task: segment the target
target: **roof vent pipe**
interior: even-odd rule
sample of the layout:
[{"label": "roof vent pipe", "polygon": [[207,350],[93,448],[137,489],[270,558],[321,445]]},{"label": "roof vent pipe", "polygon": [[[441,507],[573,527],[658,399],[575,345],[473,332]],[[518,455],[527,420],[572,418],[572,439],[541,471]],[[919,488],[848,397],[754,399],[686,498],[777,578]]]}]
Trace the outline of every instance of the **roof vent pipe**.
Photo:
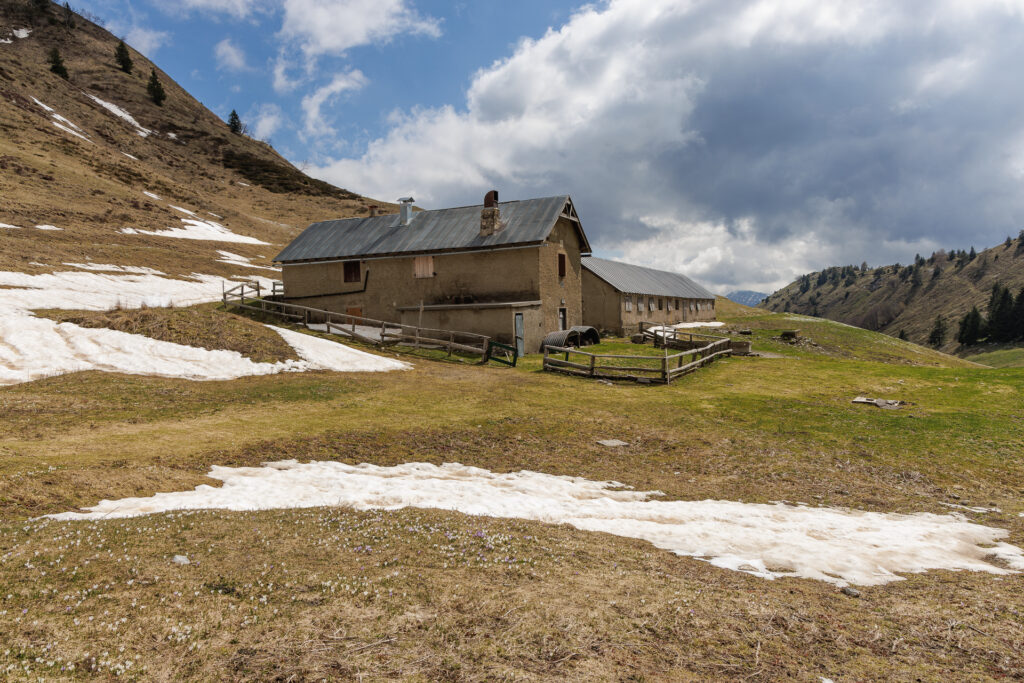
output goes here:
[{"label": "roof vent pipe", "polygon": [[498,190],[491,190],[485,195],[483,208],[481,212],[480,227],[479,233],[481,237],[486,237],[500,232],[504,226],[501,220],[498,202]]},{"label": "roof vent pipe", "polygon": [[412,218],[412,205],[415,200],[411,197],[405,197],[398,200],[400,207],[400,221],[401,225],[410,225]]}]

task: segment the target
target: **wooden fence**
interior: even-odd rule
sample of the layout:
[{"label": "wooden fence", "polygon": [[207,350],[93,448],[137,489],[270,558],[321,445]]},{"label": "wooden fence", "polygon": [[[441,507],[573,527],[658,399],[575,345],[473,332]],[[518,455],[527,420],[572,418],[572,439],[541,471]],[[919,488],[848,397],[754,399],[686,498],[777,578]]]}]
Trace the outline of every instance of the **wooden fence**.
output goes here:
[{"label": "wooden fence", "polygon": [[[223,305],[285,318],[307,325],[322,324],[328,333],[352,338],[364,343],[381,347],[399,344],[415,348],[438,349],[447,350],[449,358],[456,351],[482,357],[480,363],[486,363],[491,358],[492,340],[488,336],[472,333],[412,326],[313,308],[262,297],[259,282],[240,284],[223,292]],[[510,364],[515,364],[515,357]]]},{"label": "wooden fence", "polygon": [[[706,346],[672,355],[656,356],[595,354],[568,347],[546,346],[544,350],[543,369],[586,377],[609,379],[628,379],[669,384],[673,380],[709,364],[718,358],[731,354],[730,339],[718,338]],[[630,365],[617,365],[623,361],[628,361]],[[557,358],[556,355],[564,354],[564,358]],[[684,362],[688,356],[690,362]],[[570,361],[570,355],[575,359]]]}]

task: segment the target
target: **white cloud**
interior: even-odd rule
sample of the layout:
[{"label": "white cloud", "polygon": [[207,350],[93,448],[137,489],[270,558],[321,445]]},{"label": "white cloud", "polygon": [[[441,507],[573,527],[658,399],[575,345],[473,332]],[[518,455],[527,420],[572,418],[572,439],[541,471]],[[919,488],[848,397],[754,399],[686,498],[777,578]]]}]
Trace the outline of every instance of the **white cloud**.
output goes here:
[{"label": "white cloud", "polygon": [[369,82],[360,70],[351,70],[343,73],[336,74],[330,84],[319,88],[302,99],[302,107],[305,117],[305,130],[307,134],[318,137],[334,132],[322,114],[322,108],[340,94],[349,91],[359,90]]},{"label": "white cloud", "polygon": [[168,3],[164,8],[170,10],[177,4],[186,9],[192,9],[215,13],[228,14],[240,18],[244,18],[255,12],[269,9],[277,3],[272,0],[179,0],[179,3]]},{"label": "white cloud", "polygon": [[284,0],[284,15],[281,36],[287,40],[296,40],[307,57],[329,54],[338,55],[358,45],[387,42],[398,34],[417,34],[435,37],[440,36],[440,21],[431,17],[422,17],[404,0]]},{"label": "white cloud", "polygon": [[289,78],[288,69],[293,66],[283,54],[278,56],[273,65],[273,87],[275,91],[282,94],[290,92],[294,90],[301,84],[301,80]]},{"label": "white cloud", "polygon": [[[392,116],[387,134],[369,143],[360,157],[322,161],[315,173],[330,181],[383,199],[410,192],[429,207],[477,202],[493,186],[508,198],[571,192],[597,250],[669,269],[688,269],[710,286],[774,287],[803,272],[834,263],[904,261],[924,244],[953,243],[949,236],[992,219],[994,225],[1024,219],[1024,201],[1002,185],[1008,164],[998,112],[1017,111],[1024,102],[1004,78],[1023,55],[1009,36],[1019,31],[1024,1],[982,0],[966,4],[950,0],[928,4],[835,0],[693,0],[613,0],[579,9],[564,26],[520,43],[511,56],[475,73],[463,105],[416,109]],[[898,111],[901,101],[926,94],[940,106],[955,108],[924,120]],[[351,32],[329,38],[326,30],[307,33],[307,53],[345,50]],[[985,105],[987,92],[995,92],[1001,101]],[[979,137],[963,137],[965,126]]]},{"label": "white cloud", "polygon": [[124,38],[126,43],[145,56],[152,58],[160,47],[167,43],[170,37],[169,33],[165,31],[153,30],[138,26],[133,26],[124,33]]},{"label": "white cloud", "polygon": [[264,140],[268,139],[284,124],[285,118],[281,109],[278,105],[271,103],[268,103],[258,106],[254,114],[249,117],[252,122],[252,130],[253,134],[257,139]]},{"label": "white cloud", "polygon": [[229,38],[225,38],[215,45],[214,52],[217,62],[217,69],[235,71],[242,71],[248,68],[244,51]]}]

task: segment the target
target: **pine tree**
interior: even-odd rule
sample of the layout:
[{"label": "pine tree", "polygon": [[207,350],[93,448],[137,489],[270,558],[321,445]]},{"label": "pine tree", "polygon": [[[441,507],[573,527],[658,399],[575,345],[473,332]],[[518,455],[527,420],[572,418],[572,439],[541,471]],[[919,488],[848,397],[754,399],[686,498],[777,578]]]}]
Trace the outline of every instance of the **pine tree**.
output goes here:
[{"label": "pine tree", "polygon": [[969,253],[968,257],[968,261],[972,261],[976,258],[977,254],[977,253],[974,247],[972,246]]},{"label": "pine tree", "polygon": [[48,60],[50,64],[50,71],[67,80],[69,75],[58,49],[56,48],[52,48],[49,53]]},{"label": "pine tree", "polygon": [[154,69],[153,68],[147,86],[147,91],[153,102],[161,107],[166,98],[166,94],[162,86]]},{"label": "pine tree", "polygon": [[962,345],[969,346],[977,344],[982,334],[982,317],[976,306],[969,311],[960,322],[957,340]]},{"label": "pine tree", "polygon": [[1008,288],[997,284],[993,289],[993,293],[989,303],[988,337],[991,342],[1004,343],[1013,341],[1017,325],[1014,316],[1015,305],[1014,298]]},{"label": "pine tree", "polygon": [[1022,287],[1016,299],[1013,312],[1014,326],[1014,341],[1024,341],[1024,287]]},{"label": "pine tree", "polygon": [[905,341],[908,339],[905,329],[900,328],[898,335],[898,339]]},{"label": "pine tree", "polygon": [[935,348],[941,347],[945,340],[947,330],[946,323],[942,315],[938,315],[928,338],[928,344]]},{"label": "pine tree", "polygon": [[133,67],[133,62],[131,58],[129,50],[123,40],[120,40],[115,50],[114,56],[117,63],[122,71],[128,74],[131,74]]},{"label": "pine tree", "polygon": [[242,130],[242,123],[239,116],[234,108],[229,115],[228,124],[230,131],[235,134],[241,134]]}]

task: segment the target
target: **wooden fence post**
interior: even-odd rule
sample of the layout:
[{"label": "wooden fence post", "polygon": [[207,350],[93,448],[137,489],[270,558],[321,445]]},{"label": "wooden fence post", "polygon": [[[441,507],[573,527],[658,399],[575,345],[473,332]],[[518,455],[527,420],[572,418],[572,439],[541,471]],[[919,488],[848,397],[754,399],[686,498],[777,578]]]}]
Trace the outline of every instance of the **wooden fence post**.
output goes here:
[{"label": "wooden fence post", "polygon": [[590,355],[590,376],[593,377],[595,376],[596,355]]}]

